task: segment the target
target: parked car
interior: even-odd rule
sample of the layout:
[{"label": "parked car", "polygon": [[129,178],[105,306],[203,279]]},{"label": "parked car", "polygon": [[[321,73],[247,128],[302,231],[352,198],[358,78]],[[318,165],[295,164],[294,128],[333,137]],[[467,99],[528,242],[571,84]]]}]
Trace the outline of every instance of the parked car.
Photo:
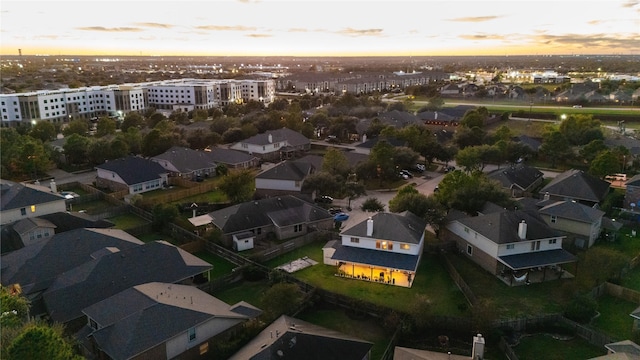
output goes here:
[{"label": "parked car", "polygon": [[349,214],[342,212],[337,214],[334,217],[334,221],[341,222],[345,221],[349,219]]},{"label": "parked car", "polygon": [[399,171],[398,176],[401,178],[405,180],[408,180],[409,178],[410,177],[402,172],[400,172]]},{"label": "parked car", "polygon": [[457,169],[453,166],[447,166],[444,168],[444,172],[446,173],[451,172]]},{"label": "parked car", "polygon": [[329,135],[325,140],[326,142],[331,143],[339,143],[339,141],[337,137],[333,135]]},{"label": "parked car", "polygon": [[77,198],[80,196],[77,193],[68,191],[63,191],[59,193],[66,199],[70,199]]},{"label": "parked car", "polygon": [[413,176],[413,174],[408,170],[405,169],[401,170],[401,174],[402,173],[406,175],[410,178],[414,177]]},{"label": "parked car", "polygon": [[332,197],[325,195],[317,197],[315,199],[316,204],[317,203],[321,203],[328,204],[332,203],[334,199]]},{"label": "parked car", "polygon": [[328,209],[328,211],[331,215],[335,215],[339,213],[343,212],[342,208],[338,207],[332,207]]}]

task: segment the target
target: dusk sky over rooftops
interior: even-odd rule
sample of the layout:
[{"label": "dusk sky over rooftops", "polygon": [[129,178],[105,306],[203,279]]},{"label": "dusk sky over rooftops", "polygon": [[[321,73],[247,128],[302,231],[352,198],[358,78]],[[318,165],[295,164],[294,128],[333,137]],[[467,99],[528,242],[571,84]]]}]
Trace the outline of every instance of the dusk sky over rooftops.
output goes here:
[{"label": "dusk sky over rooftops", "polygon": [[581,1],[571,0],[545,1],[429,1],[333,1],[300,0],[296,1],[256,0],[230,1],[97,1],[1,1],[1,55],[18,55],[18,48],[26,55],[262,56],[387,56],[472,55],[640,54],[640,0]]}]

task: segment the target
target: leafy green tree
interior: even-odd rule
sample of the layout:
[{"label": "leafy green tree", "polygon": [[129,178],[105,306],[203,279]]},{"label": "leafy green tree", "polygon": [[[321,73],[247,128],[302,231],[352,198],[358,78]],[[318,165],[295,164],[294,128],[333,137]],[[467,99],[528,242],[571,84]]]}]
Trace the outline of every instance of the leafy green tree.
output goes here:
[{"label": "leafy green tree", "polygon": [[[154,156],[160,154],[164,152],[173,146],[173,139],[170,133],[164,132],[160,130],[156,127],[149,132],[144,138],[142,142],[142,154],[146,156]],[[159,126],[162,122],[158,124]]]},{"label": "leafy green tree", "polygon": [[439,191],[434,195],[437,201],[441,203],[446,209],[456,209],[471,214],[476,214],[484,205],[488,201],[506,208],[513,208],[513,202],[508,193],[502,189],[500,184],[488,178],[484,173],[477,171],[470,174],[460,171],[455,171],[446,175],[439,184]]},{"label": "leafy green tree", "polygon": [[2,286],[0,289],[0,315],[0,326],[4,329],[20,327],[24,321],[28,319],[30,304],[29,300],[17,291],[12,292],[9,288]]},{"label": "leafy green tree", "polygon": [[240,128],[234,127],[236,128],[231,128],[226,131],[222,134],[222,136],[224,143],[234,143],[244,139],[244,135],[242,129]]},{"label": "leafy green tree", "polygon": [[96,130],[96,136],[101,137],[108,135],[111,135],[115,134],[117,126],[116,121],[108,117],[102,117],[98,120]]},{"label": "leafy green tree", "polygon": [[35,139],[38,139],[44,143],[52,140],[56,138],[57,133],[55,125],[47,121],[39,121],[33,126],[29,132],[29,135]]},{"label": "leafy green tree", "polygon": [[551,161],[552,167],[555,167],[558,161],[565,162],[573,156],[573,152],[565,136],[559,131],[555,129],[551,129],[543,135],[543,140],[540,148],[539,153]]},{"label": "leafy green tree", "polygon": [[305,192],[315,192],[322,195],[336,195],[345,179],[340,176],[336,176],[324,171],[320,171],[310,175],[306,177],[302,185],[302,190]]},{"label": "leafy green tree", "polygon": [[482,163],[482,156],[481,151],[479,146],[470,146],[459,150],[455,157],[456,163],[461,167],[468,173],[481,170],[483,166]]},{"label": "leafy green tree", "polygon": [[53,360],[81,360],[82,357],[74,353],[72,345],[64,339],[62,326],[50,326],[45,324],[33,323],[29,323],[24,329],[8,346],[6,353],[8,359]]},{"label": "leafy green tree", "polygon": [[251,171],[245,170],[241,170],[237,171],[231,171],[225,176],[223,176],[219,185],[219,189],[225,193],[232,203],[236,204],[250,200],[255,192],[255,180]]},{"label": "leafy green tree", "polygon": [[87,162],[87,152],[89,144],[89,140],[87,137],[80,135],[76,133],[72,133],[67,139],[63,146],[64,152],[66,156],[68,162],[73,165],[82,164]]},{"label": "leafy green tree", "polygon": [[599,153],[591,163],[589,169],[589,173],[597,177],[604,179],[605,176],[616,173],[620,172],[621,168],[621,164],[618,158],[614,152],[609,150],[606,150]]},{"label": "leafy green tree", "polygon": [[117,136],[109,145],[109,155],[110,155],[109,159],[116,159],[124,157],[128,155],[130,151],[129,146],[123,136]]},{"label": "leafy green tree", "polygon": [[265,319],[269,322],[284,314],[290,314],[302,304],[303,294],[300,289],[296,284],[286,283],[276,283],[264,292],[262,296],[261,301]]},{"label": "leafy green tree", "polygon": [[369,158],[369,162],[375,164],[377,175],[381,181],[395,180],[397,177],[397,171],[394,158],[395,154],[395,149],[391,144],[384,140],[380,140],[372,149]]},{"label": "leafy green tree", "polygon": [[[148,117],[147,121],[147,125],[149,128],[153,128],[159,123],[167,119],[162,113],[156,112],[155,112]],[[180,115],[176,115],[172,120],[176,121],[174,120]],[[181,112],[180,112],[180,114],[185,114]]]},{"label": "leafy green tree", "polygon": [[461,125],[470,129],[475,127],[482,128],[484,124],[485,117],[483,112],[476,109],[473,110],[468,110],[464,115],[459,125]]},{"label": "leafy green tree", "polygon": [[216,175],[219,176],[224,176],[228,174],[229,170],[229,169],[225,164],[219,163],[216,167]]},{"label": "leafy green tree", "polygon": [[86,155],[87,153],[87,159],[89,163],[94,165],[103,164],[105,160],[112,159],[110,152],[110,146],[111,144],[108,140],[100,138],[92,138],[89,142],[87,148]]},{"label": "leafy green tree", "polygon": [[134,112],[128,112],[125,116],[120,126],[121,132],[127,132],[129,128],[133,128],[142,129],[146,124],[143,116],[138,113]]},{"label": "leafy green tree", "polygon": [[365,200],[361,206],[361,210],[367,212],[379,212],[384,211],[384,204],[378,199],[374,197],[370,197]]},{"label": "leafy green tree", "polygon": [[338,175],[345,176],[349,171],[350,167],[347,159],[343,151],[335,148],[329,148],[323,157],[322,167],[322,171],[327,172],[333,175]]},{"label": "leafy green tree", "polygon": [[561,121],[558,128],[570,144],[575,145],[584,145],[593,140],[604,139],[604,136],[601,129],[601,122],[590,115],[578,114],[568,115],[568,117]]},{"label": "leafy green tree", "polygon": [[133,154],[142,154],[142,144],[143,138],[138,128],[136,127],[131,127],[125,131],[123,129],[122,138],[127,144],[129,148],[129,152]]},{"label": "leafy green tree", "polygon": [[88,123],[86,120],[77,119],[70,122],[63,130],[63,134],[66,138],[67,137],[73,134],[82,135],[80,136],[85,136],[87,135],[89,130]]},{"label": "leafy green tree", "polygon": [[175,220],[179,215],[179,211],[178,207],[172,204],[159,204],[154,206],[153,211],[153,220],[152,225],[155,231],[160,231],[165,226]]},{"label": "leafy green tree", "polygon": [[453,142],[457,145],[459,149],[464,149],[465,147],[472,146],[482,145],[486,136],[486,132],[479,127],[467,128],[469,127],[459,127],[456,131],[453,138]]}]

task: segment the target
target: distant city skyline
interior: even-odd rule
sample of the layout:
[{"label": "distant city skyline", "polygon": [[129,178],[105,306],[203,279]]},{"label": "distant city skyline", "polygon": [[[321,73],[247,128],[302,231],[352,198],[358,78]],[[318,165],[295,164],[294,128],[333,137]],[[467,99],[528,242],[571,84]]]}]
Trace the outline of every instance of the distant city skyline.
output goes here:
[{"label": "distant city skyline", "polygon": [[627,55],[640,54],[640,0],[588,1],[567,0],[549,1],[459,1],[388,1],[244,0],[182,1],[148,0],[120,1],[38,1],[25,0],[21,1],[1,1],[0,55],[21,55],[190,56],[394,56],[493,55],[561,55],[580,54]]}]

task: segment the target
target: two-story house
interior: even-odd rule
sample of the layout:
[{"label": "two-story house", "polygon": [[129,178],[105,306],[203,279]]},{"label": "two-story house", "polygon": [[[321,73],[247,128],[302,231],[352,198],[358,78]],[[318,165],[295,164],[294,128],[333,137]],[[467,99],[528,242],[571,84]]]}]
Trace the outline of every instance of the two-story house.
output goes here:
[{"label": "two-story house", "polygon": [[230,149],[242,151],[249,154],[260,158],[267,161],[279,161],[292,158],[302,154],[310,150],[310,140],[298,132],[287,128],[267,131],[265,133],[259,134],[231,145]]},{"label": "two-story house", "polygon": [[547,205],[538,210],[541,216],[550,227],[567,235],[566,239],[577,247],[585,249],[593,245],[600,235],[605,212],[595,208],[584,205],[575,201],[558,201]]},{"label": "two-story house", "polygon": [[280,194],[297,193],[301,192],[304,181],[306,177],[314,172],[314,168],[309,162],[295,161],[289,161],[285,160],[275,166],[261,172],[255,178],[255,184],[256,192],[261,195],[274,196]]},{"label": "two-story house", "polygon": [[520,284],[526,281],[538,282],[570,276],[561,265],[577,261],[575,256],[562,248],[562,244],[564,237],[555,230],[550,228],[535,210],[503,210],[476,216],[463,216],[450,220],[441,231],[441,238],[451,241],[455,241],[460,252],[489,272],[500,277],[504,282],[510,285]]},{"label": "two-story house", "polygon": [[411,287],[416,274],[423,250],[425,229],[427,224],[425,220],[408,211],[401,213],[377,213],[373,216],[347,229],[340,234],[340,240],[329,241],[323,248],[324,264],[336,266],[338,275],[360,280],[377,282],[406,287]]},{"label": "two-story house", "polygon": [[67,210],[65,198],[55,191],[55,186],[52,181],[52,188],[42,186],[24,183],[17,183],[6,180],[0,180],[0,225],[12,223],[20,220],[58,212],[64,212]]}]

